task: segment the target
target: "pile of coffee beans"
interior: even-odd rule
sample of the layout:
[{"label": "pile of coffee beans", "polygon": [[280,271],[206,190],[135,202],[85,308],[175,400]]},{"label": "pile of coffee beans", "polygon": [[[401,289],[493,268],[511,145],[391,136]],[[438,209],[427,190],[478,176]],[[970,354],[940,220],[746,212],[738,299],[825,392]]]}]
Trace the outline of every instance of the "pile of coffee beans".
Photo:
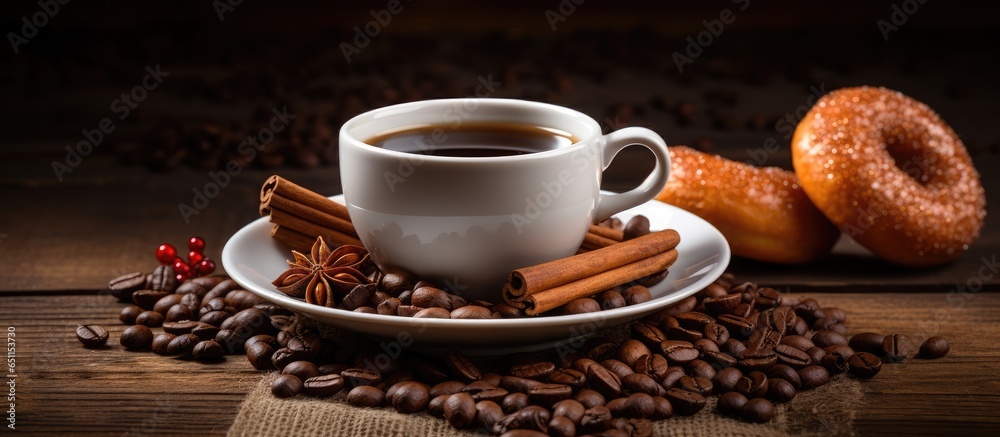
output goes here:
[{"label": "pile of coffee beans", "polygon": [[[784,295],[775,289],[736,281],[728,273],[693,296],[629,326],[630,337],[620,341],[600,336],[590,337],[580,348],[509,356],[491,363],[493,372],[483,372],[475,361],[454,350],[441,357],[414,354],[399,348],[398,353],[388,354],[379,345],[361,338],[338,342],[322,338],[319,329],[288,311],[263,300],[223,276],[198,277],[178,283],[170,266],[159,266],[150,274],[132,273],[110,281],[109,290],[121,300],[133,303],[121,311],[120,319],[127,325],[118,342],[129,350],[150,350],[160,355],[207,361],[222,360],[227,355],[244,355],[255,369],[281,372],[271,387],[275,397],[343,397],[351,406],[388,407],[404,414],[425,412],[448,421],[454,428],[483,430],[495,434],[571,436],[581,434],[622,435],[651,435],[653,421],[700,413],[711,396],[718,396],[717,413],[756,423],[769,422],[775,415],[775,404],[792,401],[799,391],[820,387],[841,373],[865,380],[878,374],[884,362],[898,362],[911,357],[940,358],[950,350],[946,338],[930,337],[916,351],[903,335],[865,332],[848,337],[844,310],[821,306],[815,299]],[[379,284],[415,302],[434,302],[419,310],[438,309],[453,314],[460,311],[487,313],[488,307],[473,304],[445,306],[451,298],[404,280],[387,274]],[[104,347],[109,337],[105,328],[94,325],[77,327],[76,336],[87,347]],[[617,293],[627,302],[630,291],[609,290],[602,295]]]}]

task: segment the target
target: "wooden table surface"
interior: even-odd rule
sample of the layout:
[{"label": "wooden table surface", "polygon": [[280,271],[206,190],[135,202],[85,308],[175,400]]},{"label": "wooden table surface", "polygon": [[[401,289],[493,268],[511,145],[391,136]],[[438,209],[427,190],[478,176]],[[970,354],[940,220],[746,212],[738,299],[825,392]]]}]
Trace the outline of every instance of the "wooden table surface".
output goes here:
[{"label": "wooden table surface", "polygon": [[[128,271],[148,271],[155,266],[154,247],[163,241],[181,246],[190,235],[200,235],[208,241],[208,256],[217,260],[228,236],[257,216],[255,203],[260,184],[269,173],[255,170],[240,175],[189,224],[182,220],[176,204],[190,201],[191,189],[207,182],[207,174],[192,169],[163,174],[118,167],[96,156],[66,183],[53,184],[43,168],[9,160],[0,165],[9,177],[0,187],[7,206],[0,219],[0,327],[16,333],[16,424],[18,432],[68,434],[225,434],[247,390],[258,380],[258,375],[239,355],[213,365],[124,351],[114,342],[124,327],[116,318],[122,305],[101,291],[109,279]],[[962,259],[945,267],[923,271],[907,271],[889,267],[866,255],[850,242],[842,242],[831,257],[807,268],[774,266],[736,259],[730,269],[740,277],[816,298],[825,306],[838,306],[848,312],[850,332],[872,331],[904,334],[920,341],[928,335],[943,335],[952,341],[952,353],[940,360],[911,360],[899,365],[887,365],[876,379],[864,382],[855,429],[862,435],[901,434],[997,434],[1000,430],[1000,358],[996,338],[1000,322],[1000,272],[996,272],[997,226],[987,226],[985,234]],[[315,170],[281,170],[282,174],[322,193],[338,193],[336,169]],[[93,323],[108,327],[112,340],[107,350],[84,349],[73,336],[76,325]],[[627,186],[629,178],[610,175],[607,187]],[[995,178],[988,177],[988,193],[998,193]]]}]

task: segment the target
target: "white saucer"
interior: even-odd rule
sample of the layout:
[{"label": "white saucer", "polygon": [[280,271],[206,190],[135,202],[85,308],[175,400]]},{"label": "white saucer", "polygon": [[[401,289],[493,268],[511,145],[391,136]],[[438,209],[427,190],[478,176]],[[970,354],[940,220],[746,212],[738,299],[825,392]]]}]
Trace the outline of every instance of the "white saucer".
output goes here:
[{"label": "white saucer", "polygon": [[[730,247],[722,234],[708,222],[682,209],[655,200],[615,215],[625,222],[638,213],[649,218],[653,230],[672,228],[680,233],[679,256],[665,280],[650,289],[654,299],[642,304],[588,314],[509,319],[470,320],[464,319],[421,319],[360,313],[312,305],[277,291],[270,282],[286,269],[286,259],[291,259],[290,249],[270,237],[271,225],[266,217],[255,220],[234,234],[226,243],[222,253],[222,264],[228,274],[248,290],[270,301],[323,323],[376,337],[397,341],[401,346],[427,350],[458,349],[477,355],[497,355],[520,351],[532,351],[564,344],[579,346],[579,337],[641,318],[697,292],[722,275],[730,261]],[[343,203],[343,196],[333,196],[332,200]]]}]

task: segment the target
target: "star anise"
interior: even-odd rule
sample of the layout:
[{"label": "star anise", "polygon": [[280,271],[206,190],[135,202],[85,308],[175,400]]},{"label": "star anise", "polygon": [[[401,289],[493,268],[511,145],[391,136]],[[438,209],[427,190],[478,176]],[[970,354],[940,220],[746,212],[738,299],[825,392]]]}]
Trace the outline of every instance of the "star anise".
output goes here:
[{"label": "star anise", "polygon": [[361,270],[368,264],[369,255],[365,248],[351,245],[342,245],[331,251],[322,237],[318,237],[311,249],[309,257],[293,249],[294,261],[287,261],[289,268],[272,282],[278,290],[292,297],[303,298],[309,303],[329,307],[337,306],[336,298],[346,294],[359,284],[368,284],[372,282]]}]

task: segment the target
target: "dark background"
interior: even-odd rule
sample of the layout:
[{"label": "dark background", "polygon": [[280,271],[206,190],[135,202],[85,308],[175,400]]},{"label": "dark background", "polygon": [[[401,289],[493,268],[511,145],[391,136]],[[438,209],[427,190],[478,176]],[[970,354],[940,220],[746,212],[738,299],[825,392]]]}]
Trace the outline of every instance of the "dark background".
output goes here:
[{"label": "dark background", "polygon": [[[492,96],[538,100],[576,108],[598,119],[608,131],[635,124],[657,130],[671,145],[684,144],[742,161],[790,168],[789,133],[780,122],[795,123],[818,95],[844,86],[871,85],[893,88],[931,105],[960,134],[983,177],[990,205],[997,204],[1000,137],[996,128],[998,29],[995,10],[965,2],[925,1],[806,2],[794,1],[704,2],[545,1],[467,2],[401,1],[402,10],[347,62],[342,50],[388,1],[280,4],[246,0],[219,16],[213,2],[76,2],[63,5],[16,53],[7,45],[0,56],[0,114],[4,127],[0,147],[0,192],[7,201],[0,222],[0,256],[7,264],[9,286],[48,289],[99,285],[111,276],[106,267],[95,273],[80,267],[80,284],[45,280],[41,264],[57,250],[99,254],[112,269],[147,269],[158,242],[183,243],[190,234],[210,235],[209,253],[217,258],[226,237],[256,216],[256,190],[267,175],[277,172],[325,194],[338,194],[336,131],[344,120],[367,109],[418,99],[472,96],[481,77],[502,83]],[[939,275],[947,283],[957,282],[974,268],[957,265],[921,272],[905,271],[875,262],[858,246],[843,240],[832,256],[810,269],[765,265],[738,259],[733,268],[751,275],[762,270],[791,284],[835,282],[841,269],[850,269],[858,280],[904,287],[920,275]],[[285,107],[299,117],[252,161],[236,152],[238,143],[267,124],[272,109]],[[244,169],[201,213],[186,221],[177,210],[232,159]],[[652,165],[639,150],[631,150],[606,174],[605,188],[622,189],[635,185]],[[113,101],[142,82],[147,65],[170,73],[123,121],[112,110]],[[52,168],[106,116],[116,125],[71,172],[58,176]],[[736,16],[681,72],[673,58],[727,8]],[[9,41],[42,7],[31,2],[6,2],[0,26]],[[1000,236],[991,235],[998,214],[990,213],[984,235],[963,258],[971,264],[1000,247]],[[574,8],[553,30],[545,13],[564,13]],[[899,27],[884,38],[879,19]],[[781,146],[776,150],[764,149],[770,138]]]}]

